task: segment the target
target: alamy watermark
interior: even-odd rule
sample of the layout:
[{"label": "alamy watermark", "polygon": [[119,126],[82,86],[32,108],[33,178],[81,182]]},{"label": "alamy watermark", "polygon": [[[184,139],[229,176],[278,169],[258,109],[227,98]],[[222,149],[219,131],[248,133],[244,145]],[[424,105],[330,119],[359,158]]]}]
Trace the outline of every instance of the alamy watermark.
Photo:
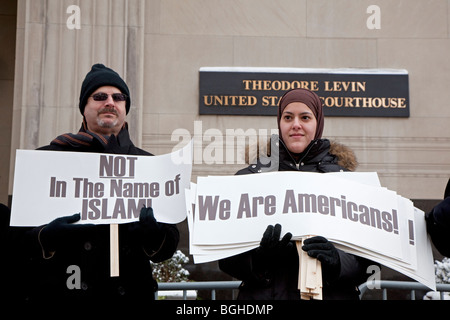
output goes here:
[{"label": "alamy watermark", "polygon": [[81,11],[79,6],[77,5],[71,5],[67,7],[66,12],[66,13],[71,15],[66,19],[66,25],[69,30],[72,30],[77,29],[77,30],[81,29]]},{"label": "alamy watermark", "polygon": [[66,285],[69,290],[77,289],[81,289],[81,270],[79,266],[75,265],[71,265],[67,267],[66,273],[71,275],[67,278]]},{"label": "alamy watermark", "polygon": [[[178,150],[185,146],[192,140],[194,144],[192,160],[194,164],[206,164],[210,165],[217,164],[242,164],[249,163],[263,156],[267,156],[270,142],[270,136],[273,134],[278,134],[278,129],[260,129],[250,128],[245,130],[241,128],[233,129],[226,129],[224,132],[217,128],[210,128],[203,131],[203,121],[194,121],[194,129],[193,136],[189,130],[182,128],[175,129],[171,135],[171,142],[179,142],[174,146],[173,151]],[[184,162],[191,161],[191,159],[178,159]]]},{"label": "alamy watermark", "polygon": [[[156,277],[159,282],[164,281],[186,281],[189,274],[190,273],[182,268],[180,262],[185,264],[189,261],[179,249],[172,259],[166,261],[164,265],[167,266],[173,265],[171,270],[165,270],[161,271],[157,264],[153,264],[155,269]],[[71,275],[67,278],[66,285],[69,290],[78,290],[82,288],[81,281],[81,270],[79,266],[75,265],[69,265],[66,273]],[[367,269],[365,273],[370,274],[366,282],[367,288],[371,290],[374,289],[380,289],[381,271],[380,267],[377,265],[371,265]],[[158,274],[164,274],[164,276],[158,276]]]},{"label": "alamy watermark", "polygon": [[367,269],[365,273],[370,274],[366,282],[367,288],[371,290],[374,289],[381,289],[380,281],[381,279],[381,268],[377,265],[370,265]]},{"label": "alamy watermark", "polygon": [[[81,29],[81,13],[80,6],[76,5],[71,5],[67,7],[66,12],[69,15],[66,21],[66,25],[69,30],[77,30]],[[368,6],[365,13],[370,14],[366,21],[366,27],[370,30],[381,29],[381,10],[379,6],[371,4],[373,5]]]},{"label": "alamy watermark", "polygon": [[379,29],[377,30],[381,29],[381,10],[379,6],[377,5],[369,5],[371,6],[367,7],[366,13],[371,15],[367,18],[366,23],[366,27],[370,30]]}]

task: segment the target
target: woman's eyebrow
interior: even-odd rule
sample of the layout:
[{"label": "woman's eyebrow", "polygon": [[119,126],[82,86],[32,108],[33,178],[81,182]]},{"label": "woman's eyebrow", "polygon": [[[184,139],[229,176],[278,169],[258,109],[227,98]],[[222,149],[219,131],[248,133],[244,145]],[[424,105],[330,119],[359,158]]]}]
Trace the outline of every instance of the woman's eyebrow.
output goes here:
[{"label": "woman's eyebrow", "polygon": [[[307,111],[303,111],[305,112],[300,112],[299,115],[303,115],[306,114],[311,115],[314,113]],[[284,111],[283,114],[287,113],[286,114],[294,115],[294,112],[288,111]]]}]

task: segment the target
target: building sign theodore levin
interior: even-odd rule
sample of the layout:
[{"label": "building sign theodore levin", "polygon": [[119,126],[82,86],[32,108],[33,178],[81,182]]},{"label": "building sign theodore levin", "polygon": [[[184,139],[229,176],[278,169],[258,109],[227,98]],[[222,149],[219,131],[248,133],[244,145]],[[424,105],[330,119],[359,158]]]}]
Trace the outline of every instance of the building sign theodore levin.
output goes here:
[{"label": "building sign theodore levin", "polygon": [[295,88],[305,88],[317,93],[323,102],[325,116],[367,117],[409,117],[409,91],[408,74],[406,70],[354,69],[309,69],[287,68],[264,68],[206,67],[200,69],[199,82],[199,114],[238,115],[276,115],[278,102],[281,96],[288,90]]}]

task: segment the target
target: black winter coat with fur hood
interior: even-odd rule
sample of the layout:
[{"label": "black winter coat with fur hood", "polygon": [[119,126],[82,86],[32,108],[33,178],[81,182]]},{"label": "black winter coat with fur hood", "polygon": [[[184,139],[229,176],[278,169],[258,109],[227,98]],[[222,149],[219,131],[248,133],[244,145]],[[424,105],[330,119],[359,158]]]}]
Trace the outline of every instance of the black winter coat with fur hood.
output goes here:
[{"label": "black winter coat with fur hood", "polygon": [[[235,256],[220,260],[219,265],[220,269],[233,277],[243,281],[239,290],[238,300],[257,300],[300,299],[300,293],[298,289],[298,253],[294,244],[286,260],[278,263],[271,263],[273,269],[269,270],[263,266],[256,265],[252,257],[256,249]],[[358,166],[354,153],[346,146],[324,139],[314,140],[301,155],[291,155],[277,135],[271,137],[270,150],[270,156],[260,157],[256,163],[238,171],[236,175],[275,171],[303,171],[323,173],[327,172],[352,171]],[[323,287],[323,296],[324,300],[337,299],[348,299],[355,300],[359,299],[358,285],[366,281],[368,277],[367,270],[368,266],[376,263],[338,250],[341,266],[339,276],[331,281],[327,281],[324,274]]]}]

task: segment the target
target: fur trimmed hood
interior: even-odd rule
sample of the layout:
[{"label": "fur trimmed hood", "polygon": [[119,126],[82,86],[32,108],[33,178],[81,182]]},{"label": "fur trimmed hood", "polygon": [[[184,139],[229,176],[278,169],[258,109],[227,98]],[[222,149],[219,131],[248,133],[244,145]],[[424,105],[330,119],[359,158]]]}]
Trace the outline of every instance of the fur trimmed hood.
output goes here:
[{"label": "fur trimmed hood", "polygon": [[358,162],[355,154],[352,149],[351,149],[347,146],[340,143],[336,141],[330,141],[330,153],[338,158],[338,164],[343,167],[349,170],[350,171],[355,171],[358,166]]}]

